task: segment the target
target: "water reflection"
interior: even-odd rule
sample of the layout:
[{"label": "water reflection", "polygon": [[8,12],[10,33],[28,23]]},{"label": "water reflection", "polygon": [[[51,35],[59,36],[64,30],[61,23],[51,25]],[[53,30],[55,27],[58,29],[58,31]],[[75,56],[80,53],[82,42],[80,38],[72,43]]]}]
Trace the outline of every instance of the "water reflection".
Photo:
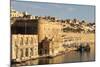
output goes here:
[{"label": "water reflection", "polygon": [[44,58],[40,58],[35,60],[31,60],[24,62],[23,62],[20,64],[12,64],[12,67],[19,66],[19,65],[23,66],[32,65],[36,65],[49,64],[53,64],[64,63],[77,62],[90,61],[94,61],[95,59],[95,48],[94,43],[91,43],[90,46],[91,50],[90,48],[90,51],[86,51],[82,52],[78,51],[72,51],[64,55],[62,55],[52,58],[46,58],[48,57]]}]

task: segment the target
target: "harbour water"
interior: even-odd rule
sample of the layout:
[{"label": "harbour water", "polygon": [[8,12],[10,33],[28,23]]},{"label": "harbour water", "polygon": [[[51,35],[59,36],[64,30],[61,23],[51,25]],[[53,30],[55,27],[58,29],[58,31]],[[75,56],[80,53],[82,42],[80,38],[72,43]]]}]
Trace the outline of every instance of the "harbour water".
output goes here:
[{"label": "harbour water", "polygon": [[45,58],[40,58],[33,60],[26,61],[21,63],[16,63],[12,64],[12,67],[23,66],[25,66],[30,65],[28,66],[33,65],[38,65],[49,64],[53,64],[66,63],[80,62],[84,62],[93,61],[95,60],[95,44],[93,43],[89,43],[90,47],[90,51],[82,51],[84,52],[76,51],[71,51],[65,54],[51,58],[43,57]]}]

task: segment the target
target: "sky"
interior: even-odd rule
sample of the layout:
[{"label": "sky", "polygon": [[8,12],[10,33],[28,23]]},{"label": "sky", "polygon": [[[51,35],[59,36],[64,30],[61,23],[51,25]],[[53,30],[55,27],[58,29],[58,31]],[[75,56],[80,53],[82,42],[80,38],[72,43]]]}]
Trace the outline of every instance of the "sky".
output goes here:
[{"label": "sky", "polygon": [[49,3],[39,2],[35,2],[29,1],[31,2],[27,1],[11,1],[11,8],[21,12],[27,12],[32,15],[35,16],[53,16],[59,19],[72,19],[76,18],[74,19],[84,20],[88,22],[95,22],[95,6],[91,5],[81,5],[67,4],[61,4],[57,3],[59,4],[55,3],[57,4],[53,3]]}]

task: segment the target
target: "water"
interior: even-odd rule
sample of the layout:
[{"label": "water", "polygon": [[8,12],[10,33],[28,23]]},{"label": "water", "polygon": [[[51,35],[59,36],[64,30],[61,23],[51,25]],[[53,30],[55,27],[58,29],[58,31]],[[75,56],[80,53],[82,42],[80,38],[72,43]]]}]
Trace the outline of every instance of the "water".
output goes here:
[{"label": "water", "polygon": [[37,65],[48,64],[52,64],[65,63],[79,62],[92,61],[96,60],[95,59],[95,48],[94,43],[91,43],[89,44],[91,49],[90,52],[84,52],[72,51],[64,55],[62,55],[52,58],[40,58],[35,60],[31,60],[24,62],[20,64],[12,64],[13,67],[19,66],[19,65],[23,66],[32,65]]}]

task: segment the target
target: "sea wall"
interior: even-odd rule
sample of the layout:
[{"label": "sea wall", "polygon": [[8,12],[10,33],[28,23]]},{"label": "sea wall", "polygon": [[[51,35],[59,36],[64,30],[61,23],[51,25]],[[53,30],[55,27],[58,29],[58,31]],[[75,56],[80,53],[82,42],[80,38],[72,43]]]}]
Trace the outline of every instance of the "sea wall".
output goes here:
[{"label": "sea wall", "polygon": [[73,42],[71,43],[77,42],[75,43],[81,42],[85,43],[83,42],[90,42],[88,43],[93,42],[95,42],[95,34],[93,33],[79,33],[67,32],[68,33],[63,33],[63,41],[69,43]]}]

